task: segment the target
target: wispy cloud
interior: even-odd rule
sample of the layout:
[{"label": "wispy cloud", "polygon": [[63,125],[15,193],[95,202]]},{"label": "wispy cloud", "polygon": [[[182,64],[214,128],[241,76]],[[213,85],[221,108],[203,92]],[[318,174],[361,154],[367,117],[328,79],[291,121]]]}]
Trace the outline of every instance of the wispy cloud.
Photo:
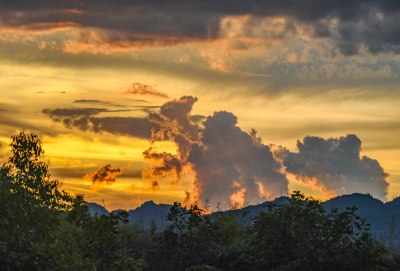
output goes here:
[{"label": "wispy cloud", "polygon": [[129,86],[126,87],[123,93],[125,94],[132,95],[147,96],[151,96],[165,98],[169,98],[169,96],[168,95],[157,90],[154,86],[138,83],[134,83]]},{"label": "wispy cloud", "polygon": [[106,106],[117,107],[128,107],[128,106],[115,103],[108,101],[97,100],[91,99],[81,99],[77,100],[73,100],[75,101],[72,103],[79,104],[93,104]]}]

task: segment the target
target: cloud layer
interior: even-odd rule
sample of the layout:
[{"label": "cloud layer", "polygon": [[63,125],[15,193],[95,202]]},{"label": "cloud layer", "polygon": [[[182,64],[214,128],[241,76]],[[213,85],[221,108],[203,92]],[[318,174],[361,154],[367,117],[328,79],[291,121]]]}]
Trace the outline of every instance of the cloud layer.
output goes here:
[{"label": "cloud layer", "polygon": [[241,130],[237,125],[237,118],[231,113],[223,111],[210,115],[204,123],[204,129],[199,143],[193,145],[188,159],[196,173],[196,180],[200,194],[199,196],[201,201],[209,199],[213,201],[219,201],[223,207],[226,207],[224,199],[230,198],[231,204],[239,206],[252,203],[260,202],[266,199],[272,199],[288,192],[288,182],[285,175],[282,171],[282,166],[273,155],[269,146],[263,144],[255,137],[248,133]]},{"label": "cloud layer", "polygon": [[[162,46],[185,42],[218,39],[221,34],[221,23],[225,17],[250,16],[254,18],[286,18],[296,24],[303,24],[312,38],[330,38],[344,55],[357,54],[363,47],[371,53],[388,52],[399,53],[400,39],[397,34],[400,30],[399,21],[400,4],[396,1],[386,0],[347,1],[343,0],[332,1],[328,0],[315,1],[311,0],[286,0],[282,1],[264,0],[249,1],[239,0],[206,1],[200,0],[188,1],[178,0],[163,2],[157,0],[145,1],[65,1],[53,1],[47,0],[35,1],[22,0],[18,1],[3,1],[0,5],[1,23],[3,27],[33,31],[51,31],[75,28],[85,30],[77,37],[84,48],[86,43],[98,42],[99,46],[103,42],[122,48],[132,46]],[[249,28],[241,34],[245,37],[254,37],[255,33],[261,34],[267,39],[280,39],[274,33],[266,31],[262,32],[254,32]],[[296,32],[294,25],[289,23],[285,33]]]}]

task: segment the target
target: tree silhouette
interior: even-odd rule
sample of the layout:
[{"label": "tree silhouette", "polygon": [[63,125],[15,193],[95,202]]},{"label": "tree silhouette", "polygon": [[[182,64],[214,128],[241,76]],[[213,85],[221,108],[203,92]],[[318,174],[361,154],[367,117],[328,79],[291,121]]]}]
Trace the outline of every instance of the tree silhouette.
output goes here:
[{"label": "tree silhouette", "polygon": [[60,189],[58,181],[50,179],[48,165],[43,159],[42,143],[35,134],[22,131],[12,137],[11,149],[11,157],[0,167],[0,270],[141,270],[142,262],[134,258],[130,248],[123,241],[123,234],[118,225],[127,222],[127,213],[123,211],[114,213],[108,216],[91,217],[83,195],[72,196]]},{"label": "tree silhouette", "polygon": [[272,207],[270,212],[262,213],[256,221],[252,230],[253,234],[253,239],[251,243],[251,256],[254,263],[254,270],[354,270],[376,270],[385,252],[383,246],[374,241],[369,233],[369,228],[365,221],[355,214],[356,208],[349,208],[344,212],[339,213],[336,209],[327,214],[320,201],[305,196],[299,192],[294,192],[287,204]]},{"label": "tree silhouette", "polygon": [[40,141],[37,136],[32,133],[22,131],[12,137],[11,150],[11,156],[6,163],[1,166],[0,171],[0,224],[2,239],[0,246],[0,263],[6,270],[11,269],[34,269],[40,266],[40,261],[37,256],[37,251],[36,246],[45,240],[47,240],[59,223],[58,214],[70,209],[73,198],[63,191],[60,190],[58,182],[54,180],[50,180],[47,163],[43,161],[42,156],[44,152]]}]

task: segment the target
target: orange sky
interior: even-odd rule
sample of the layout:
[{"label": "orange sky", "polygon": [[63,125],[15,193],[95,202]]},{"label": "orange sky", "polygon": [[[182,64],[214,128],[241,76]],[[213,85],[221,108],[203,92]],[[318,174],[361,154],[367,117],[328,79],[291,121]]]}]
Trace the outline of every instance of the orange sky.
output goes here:
[{"label": "orange sky", "polygon": [[[58,109],[95,109],[98,117],[146,119],[150,112],[158,112],[159,106],[185,95],[191,95],[200,99],[193,107],[192,115],[210,116],[216,111],[230,111],[238,118],[238,125],[244,133],[255,129],[265,145],[283,146],[296,153],[296,142],[309,135],[327,138],[336,138],[350,134],[356,134],[362,141],[361,154],[378,160],[384,171],[390,173],[387,200],[400,195],[400,94],[398,90],[400,59],[396,43],[374,33],[367,39],[366,29],[372,23],[384,26],[398,19],[389,14],[385,17],[385,7],[370,7],[377,12],[368,18],[351,20],[337,12],[322,9],[321,14],[314,14],[295,6],[291,12],[266,4],[259,9],[272,9],[271,13],[242,8],[247,12],[233,11],[234,7],[225,9],[185,5],[175,10],[173,1],[163,8],[156,7],[152,4],[124,7],[105,2],[94,10],[89,6],[75,4],[46,7],[44,0],[37,5],[24,6],[0,4],[0,88],[0,158],[7,157],[10,136],[20,129],[28,129],[38,133],[42,139],[53,177],[60,180],[67,191],[85,193],[87,200],[105,204],[108,209],[122,208],[131,209],[150,199],[160,202],[184,201],[187,191],[193,191],[194,173],[186,167],[179,182],[173,182],[173,176],[168,175],[161,178],[159,187],[154,191],[151,181],[143,178],[141,172],[154,164],[144,159],[143,152],[151,146],[150,138],[139,131],[132,133],[113,132],[116,128],[132,131],[127,121],[124,128],[118,123],[110,123],[107,129],[103,127],[80,129],[79,124],[64,124],[44,111]],[[322,187],[315,181],[305,182],[288,173],[289,191],[298,189],[323,200],[337,194]],[[108,164],[122,171],[115,182],[94,187],[84,175],[98,170]],[[153,147],[157,150],[177,154],[176,145],[170,141],[160,141]],[[342,26],[353,32],[353,38],[346,41]],[[197,8],[198,15],[191,17],[184,13]],[[376,52],[371,48],[378,42],[383,49]],[[242,190],[238,189],[233,198],[241,197]],[[328,34],[318,34],[323,25]],[[304,14],[315,17],[309,20],[302,19]]]}]

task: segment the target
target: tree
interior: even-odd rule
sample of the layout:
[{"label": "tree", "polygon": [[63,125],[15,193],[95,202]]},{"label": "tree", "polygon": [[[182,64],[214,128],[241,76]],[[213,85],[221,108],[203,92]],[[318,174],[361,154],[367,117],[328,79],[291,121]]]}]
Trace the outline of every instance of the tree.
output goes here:
[{"label": "tree", "polygon": [[22,131],[12,137],[11,149],[11,155],[7,162],[0,167],[0,270],[142,270],[143,261],[134,259],[132,251],[124,241],[124,236],[119,224],[127,222],[127,215],[125,211],[115,212],[108,216],[91,217],[83,195],[72,196],[60,189],[58,181],[51,180],[47,164],[42,157],[44,153],[41,142],[35,134]]},{"label": "tree", "polygon": [[294,192],[287,204],[279,206],[271,206],[271,210],[260,215],[257,219],[252,229],[253,235],[250,257],[250,262],[254,263],[253,270],[377,270],[385,250],[381,245],[374,241],[368,231],[368,226],[365,221],[355,214],[356,208],[349,208],[344,212],[340,213],[335,210],[327,214],[320,201],[315,200],[310,197],[306,198],[299,192]]},{"label": "tree", "polygon": [[70,209],[73,198],[65,192],[59,189],[59,183],[55,180],[51,180],[48,170],[48,164],[43,161],[42,156],[44,152],[40,141],[37,136],[32,133],[22,131],[12,137],[11,150],[11,157],[0,167],[0,232],[1,236],[0,249],[0,267],[5,270],[39,269],[40,260],[36,253],[37,252],[36,245],[46,240],[59,223],[58,216]]},{"label": "tree", "polygon": [[8,161],[1,167],[2,181],[8,182],[9,187],[11,194],[17,194],[34,207],[47,207],[58,210],[68,210],[72,201],[72,197],[67,193],[59,189],[59,184],[57,180],[51,180],[47,163],[43,161],[42,156],[44,153],[41,142],[35,134],[22,131],[12,137],[11,150],[11,156]]}]

